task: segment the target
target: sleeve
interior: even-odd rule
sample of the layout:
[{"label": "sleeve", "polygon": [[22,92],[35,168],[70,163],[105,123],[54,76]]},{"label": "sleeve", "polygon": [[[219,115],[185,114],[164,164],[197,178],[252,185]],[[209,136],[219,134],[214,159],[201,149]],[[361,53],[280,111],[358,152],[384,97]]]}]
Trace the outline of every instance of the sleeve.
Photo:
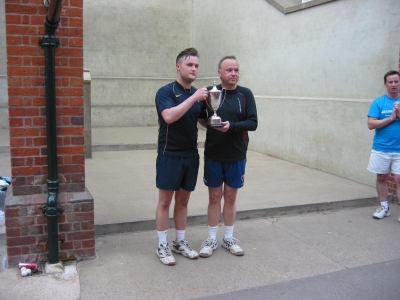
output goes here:
[{"label": "sleeve", "polygon": [[256,105],[255,99],[253,94],[250,89],[246,89],[243,94],[244,94],[244,99],[246,110],[246,112],[242,121],[234,122],[230,123],[230,127],[229,131],[233,132],[248,131],[254,131],[256,130],[258,125],[258,121]]},{"label": "sleeve", "polygon": [[374,100],[371,104],[368,113],[368,115],[366,116],[370,117],[380,119],[380,113],[381,111],[380,106],[377,100]]},{"label": "sleeve", "polygon": [[176,105],[173,98],[172,91],[166,86],[164,86],[157,91],[155,100],[157,109],[160,114],[163,110],[174,107]]}]

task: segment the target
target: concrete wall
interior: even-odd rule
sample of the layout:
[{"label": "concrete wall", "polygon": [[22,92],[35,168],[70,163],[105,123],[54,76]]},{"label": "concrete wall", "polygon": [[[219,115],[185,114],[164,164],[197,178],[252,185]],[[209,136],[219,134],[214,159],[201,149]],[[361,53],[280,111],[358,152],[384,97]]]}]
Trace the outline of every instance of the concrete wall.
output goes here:
[{"label": "concrete wall", "polygon": [[5,4],[4,0],[0,0],[0,128],[8,128],[9,125],[8,120],[8,107],[7,76],[6,78],[7,70],[6,48],[5,25]]},{"label": "concrete wall", "polygon": [[[239,58],[241,69],[241,84],[252,89],[256,97],[259,116],[259,129],[251,135],[250,149],[374,186],[374,176],[366,171],[373,133],[366,128],[366,113],[372,99],[385,92],[382,76],[389,69],[397,69],[399,56],[400,0],[367,0],[335,1],[286,15],[264,0],[136,0],[84,0],[84,54],[85,68],[90,68],[92,80],[92,127],[121,126],[145,126],[157,124],[154,97],[156,90],[162,85],[175,79],[175,56],[184,48],[193,46],[199,49],[201,66],[196,86],[210,85],[217,74],[217,62],[223,55],[234,54]],[[6,68],[4,43],[0,44],[0,127],[9,126],[4,115],[8,116],[5,79]],[[4,1],[0,1],[0,22],[4,24]],[[0,39],[4,39],[4,26],[0,26]]]},{"label": "concrete wall", "polygon": [[92,80],[92,127],[127,126],[145,126],[157,124],[157,119],[154,102],[155,91],[161,86],[175,78],[175,60],[178,53],[185,48],[192,46],[192,1],[182,0],[140,0],[136,1],[126,0],[117,1],[111,0],[84,0],[84,21],[85,43],[84,51],[85,67],[90,69]]},{"label": "concrete wall", "polygon": [[366,170],[373,134],[366,126],[366,115],[372,99],[385,92],[382,78],[385,71],[398,68],[400,37],[397,30],[400,26],[400,0],[369,0],[335,1],[311,8],[285,15],[264,0],[241,1],[237,0],[203,0],[194,2],[193,43],[202,55],[201,66],[208,77],[215,75],[217,62],[222,55],[235,54],[240,61],[242,85],[250,87],[256,96],[259,119],[259,129],[251,135],[250,149],[370,185],[375,185],[375,177]]}]

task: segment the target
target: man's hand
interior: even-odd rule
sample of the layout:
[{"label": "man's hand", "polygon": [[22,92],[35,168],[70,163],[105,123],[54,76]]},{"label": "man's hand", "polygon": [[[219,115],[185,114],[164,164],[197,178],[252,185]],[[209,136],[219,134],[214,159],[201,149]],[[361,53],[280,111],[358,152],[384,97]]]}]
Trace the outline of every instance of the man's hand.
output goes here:
[{"label": "man's hand", "polygon": [[398,101],[397,100],[394,104],[393,111],[394,112],[396,117],[399,119],[400,119],[400,102]]},{"label": "man's hand", "polygon": [[202,101],[206,99],[208,95],[208,92],[206,87],[205,87],[198,89],[192,96],[194,101],[198,101],[196,102]]},{"label": "man's hand", "polygon": [[229,129],[230,125],[229,121],[225,121],[220,123],[224,126],[222,127],[214,127],[214,129],[215,129],[222,132],[227,132]]}]

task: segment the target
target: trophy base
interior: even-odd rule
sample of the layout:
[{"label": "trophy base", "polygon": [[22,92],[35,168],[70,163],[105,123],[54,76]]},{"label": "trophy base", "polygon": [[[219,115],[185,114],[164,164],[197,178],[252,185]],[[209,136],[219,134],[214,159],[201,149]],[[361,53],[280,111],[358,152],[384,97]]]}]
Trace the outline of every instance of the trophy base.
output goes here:
[{"label": "trophy base", "polygon": [[208,119],[208,127],[216,128],[223,127],[222,123],[221,122],[221,118],[217,116],[213,116]]},{"label": "trophy base", "polygon": [[208,127],[213,128],[219,128],[224,126],[221,124],[208,124]]}]

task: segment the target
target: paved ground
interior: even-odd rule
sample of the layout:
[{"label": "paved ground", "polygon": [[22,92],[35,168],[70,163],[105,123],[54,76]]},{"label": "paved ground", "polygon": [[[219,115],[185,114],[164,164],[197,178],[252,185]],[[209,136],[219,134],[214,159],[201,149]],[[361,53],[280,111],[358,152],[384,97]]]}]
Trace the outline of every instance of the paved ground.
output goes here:
[{"label": "paved ground", "polygon": [[[62,299],[192,299],[204,297],[211,299],[308,299],[400,299],[400,292],[396,277],[400,262],[399,215],[400,207],[391,205],[392,216],[383,220],[375,220],[370,217],[376,206],[375,188],[250,151],[248,161],[245,187],[239,192],[238,215],[241,220],[237,222],[235,232],[246,252],[245,257],[235,257],[222,248],[209,258],[193,261],[177,256],[177,265],[173,267],[162,266],[155,253],[157,236],[154,230],[154,212],[158,193],[154,186],[155,176],[154,166],[156,155],[154,148],[156,128],[143,128],[93,129],[93,157],[86,160],[86,183],[95,200],[96,245],[97,259],[83,261],[66,267],[66,272],[56,275],[38,275],[27,278],[20,277],[16,269],[0,270],[0,299],[54,299]],[[198,250],[207,233],[205,218],[207,199],[206,189],[201,181],[202,173],[200,168],[199,181],[189,205],[190,225],[187,229],[187,237],[194,248]],[[4,174],[9,168],[8,145],[0,145],[0,169]],[[4,244],[0,249],[0,258],[5,259]],[[169,230],[169,241],[174,237],[174,230]],[[222,228],[218,234],[221,241]]]}]

